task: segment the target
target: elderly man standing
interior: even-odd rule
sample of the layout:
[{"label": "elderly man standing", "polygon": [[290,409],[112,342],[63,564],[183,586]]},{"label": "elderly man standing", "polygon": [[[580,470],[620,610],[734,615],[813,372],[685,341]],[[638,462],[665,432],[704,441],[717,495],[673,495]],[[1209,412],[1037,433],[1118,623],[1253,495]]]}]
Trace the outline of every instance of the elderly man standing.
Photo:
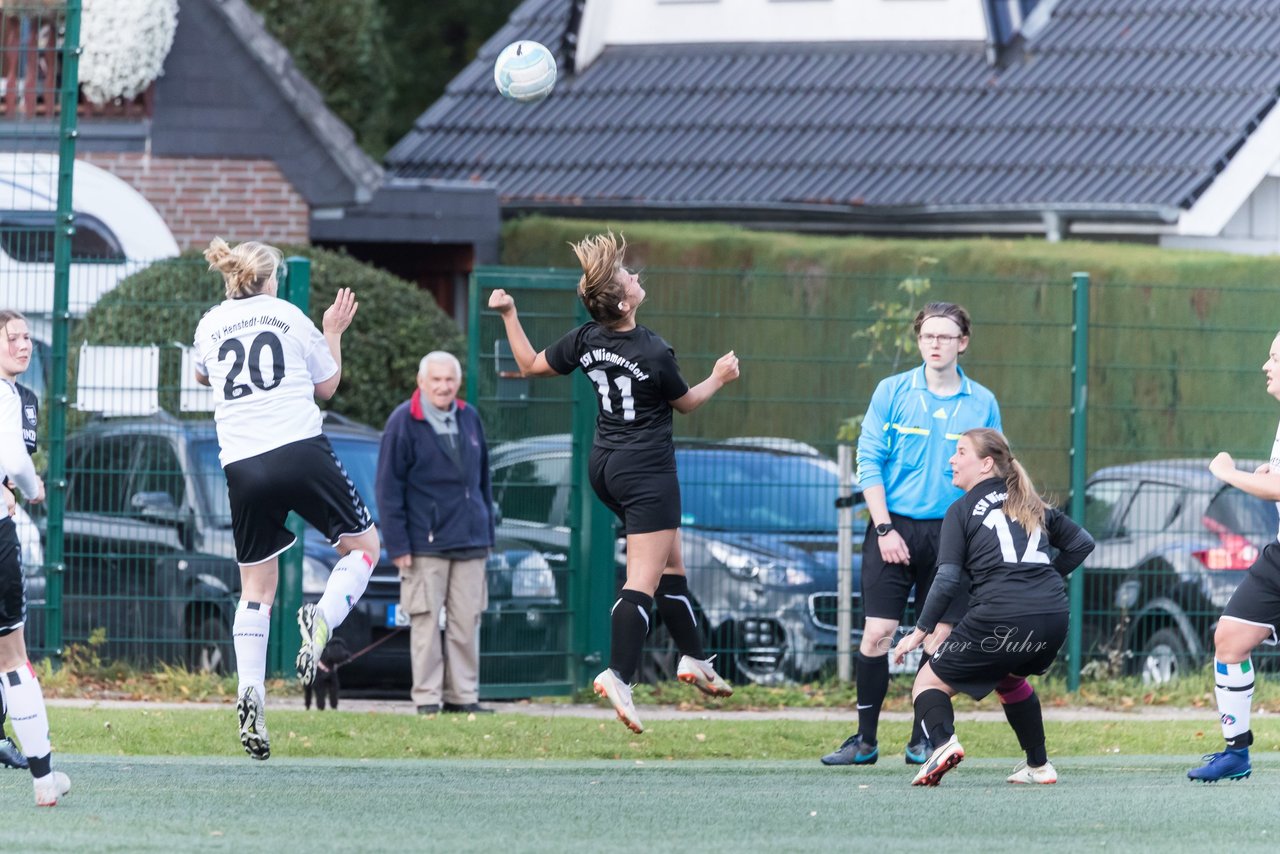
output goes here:
[{"label": "elderly man standing", "polygon": [[[461,379],[461,366],[455,355],[435,350],[424,357],[419,366],[416,392],[389,416],[382,439],[376,485],[382,532],[387,551],[401,575],[401,609],[410,615],[413,687],[411,695],[420,715],[444,712],[481,713],[493,711],[479,705],[479,625],[487,604],[486,559],[495,539],[487,445],[478,413],[457,397]],[[441,651],[440,612],[445,612],[444,647]]]}]

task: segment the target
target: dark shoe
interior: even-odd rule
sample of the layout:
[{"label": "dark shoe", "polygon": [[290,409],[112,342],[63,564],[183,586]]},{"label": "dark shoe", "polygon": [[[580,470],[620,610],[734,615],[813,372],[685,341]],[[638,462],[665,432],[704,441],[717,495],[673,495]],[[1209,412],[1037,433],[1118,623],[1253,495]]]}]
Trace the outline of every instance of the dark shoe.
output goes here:
[{"label": "dark shoe", "polygon": [[10,768],[17,769],[26,769],[29,767],[27,759],[9,737],[0,738],[0,765]]},{"label": "dark shoe", "polygon": [[435,715],[440,713],[442,707],[438,704],[417,705],[417,713],[421,715]]},{"label": "dark shoe", "polygon": [[446,702],[443,706],[443,712],[448,713],[487,714],[493,713],[493,709],[482,706],[478,703],[459,704]]},{"label": "dark shoe", "polygon": [[923,738],[918,741],[912,743],[907,746],[904,753],[905,760],[905,764],[910,765],[923,765],[929,758],[933,750],[933,747],[927,738]]},{"label": "dark shoe", "polygon": [[1202,759],[1207,763],[1186,773],[1191,781],[1210,783],[1225,779],[1234,780],[1247,779],[1251,774],[1251,765],[1248,749],[1236,750],[1228,748],[1222,752],[1207,754]]},{"label": "dark shoe", "polygon": [[865,743],[860,734],[856,733],[851,736],[836,750],[822,757],[821,762],[825,765],[832,766],[855,765],[870,765],[875,764],[878,758],[878,745]]}]

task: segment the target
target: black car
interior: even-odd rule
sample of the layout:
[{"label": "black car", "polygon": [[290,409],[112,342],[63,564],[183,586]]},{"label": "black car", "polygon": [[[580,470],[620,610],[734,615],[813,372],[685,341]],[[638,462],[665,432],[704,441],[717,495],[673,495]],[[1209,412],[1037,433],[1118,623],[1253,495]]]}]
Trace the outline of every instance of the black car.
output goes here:
[{"label": "black car", "polygon": [[[1264,546],[1276,540],[1279,522],[1276,505],[1218,481],[1208,470],[1208,460],[1177,459],[1119,465],[1098,470],[1087,482],[1085,525],[1098,544],[1083,566],[1085,580],[1084,651],[1114,663],[1113,669],[1139,675],[1147,682],[1159,684],[1206,663],[1213,653],[1213,631],[1221,611]],[[1239,466],[1252,470],[1258,463],[1242,461]]]},{"label": "black car", "polygon": [[[811,678],[833,663],[836,649],[837,579],[836,571],[838,471],[835,463],[808,446],[784,440],[749,437],[722,442],[677,442],[676,452],[682,503],[681,542],[695,608],[710,651],[717,653],[729,678],[766,684]],[[567,566],[572,463],[570,435],[558,434],[500,444],[491,451],[494,495],[511,536],[525,539],[557,568]],[[654,621],[639,679],[646,681],[673,677],[678,655],[661,621]],[[864,504],[856,508],[853,584],[855,612],[860,584],[860,545],[867,517]],[[618,542],[615,570],[619,587],[625,578],[625,541]],[[861,634],[855,630],[854,648]]]},{"label": "black car", "polygon": [[[65,565],[62,602],[65,641],[85,641],[96,631],[106,633],[101,655],[106,659],[183,662],[196,669],[233,670],[231,627],[240,587],[230,524],[229,502],[213,423],[209,420],[183,421],[159,414],[153,417],[97,420],[67,440],[68,486],[64,519]],[[487,571],[490,605],[482,621],[482,684],[503,683],[506,693],[530,694],[520,683],[542,684],[567,680],[563,614],[551,566],[540,553],[500,536]],[[408,688],[410,678],[407,622],[399,613],[399,574],[383,552],[359,606],[335,632],[358,658],[342,669],[343,686]],[[377,519],[374,481],[381,433],[327,413],[323,430]],[[306,528],[301,591],[304,601],[318,601],[337,554],[317,530]],[[519,656],[516,662],[504,661],[504,652]]]}]

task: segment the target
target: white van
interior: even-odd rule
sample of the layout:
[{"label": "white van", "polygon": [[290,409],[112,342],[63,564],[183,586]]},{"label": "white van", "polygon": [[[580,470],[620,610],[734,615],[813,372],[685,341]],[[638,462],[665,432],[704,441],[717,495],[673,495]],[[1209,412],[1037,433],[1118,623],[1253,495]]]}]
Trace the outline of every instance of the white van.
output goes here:
[{"label": "white van", "polygon": [[[173,235],[154,207],[128,183],[99,167],[77,159],[74,165],[72,204],[75,215],[68,306],[73,316],[83,316],[103,294],[115,287],[122,279],[160,259],[177,256],[179,249]],[[50,154],[0,152],[0,306],[16,309],[33,318],[48,317],[53,309],[53,247],[57,194],[58,156]]]}]

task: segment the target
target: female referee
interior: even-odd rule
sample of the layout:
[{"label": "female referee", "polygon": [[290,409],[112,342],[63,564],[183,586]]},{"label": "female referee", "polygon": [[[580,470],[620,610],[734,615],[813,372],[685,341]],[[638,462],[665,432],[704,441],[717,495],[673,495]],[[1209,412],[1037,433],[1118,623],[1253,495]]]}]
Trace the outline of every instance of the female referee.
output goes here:
[{"label": "female referee", "polygon": [[535,352],[519,321],[513,297],[500,288],[492,293],[488,306],[502,315],[512,352],[524,376],[562,376],[580,367],[597,388],[598,417],[589,468],[591,485],[601,500],[622,520],[627,541],[626,582],[611,612],[611,649],[609,666],[594,679],[594,691],[611,702],[620,720],[637,734],[644,730],[631,698],[630,682],[639,663],[655,597],[659,614],[682,654],[677,670],[678,678],[711,695],[728,696],[733,691],[705,658],[701,633],[691,606],[678,534],[681,510],[672,432],[672,409],[689,414],[739,376],[738,360],[732,351],[719,358],[708,378],[690,389],[681,375],[672,349],[663,339],[634,320],[646,295],[637,275],[624,268],[625,239],[619,241],[610,233],[584,239],[573,247],[583,270],[577,291],[592,320],[571,331],[544,351]]},{"label": "female referee", "polygon": [[359,307],[350,289],[341,288],[323,317],[323,334],[299,308],[277,297],[281,252],[273,246],[251,241],[232,247],[216,237],[203,255],[224,278],[226,300],[210,309],[198,324],[194,339],[196,381],[213,388],[220,461],[227,479],[233,536],[241,577],[241,596],[232,627],[239,679],[237,708],[242,746],[252,758],[266,760],[271,754],[265,719],[265,672],[270,613],[278,582],[278,556],[297,540],[284,523],[291,509],[330,539],[341,556],[332,570],[319,603],[302,605],[298,618],[302,639],[297,659],[298,676],[305,686],[313,682],[317,663],[330,636],[362,596],[380,552],[380,542],[370,514],[322,431],[322,418],[313,398],[331,398],[341,380],[341,338]]},{"label": "female referee", "polygon": [[[1027,472],[1014,458],[1003,434],[983,427],[962,433],[950,462],[954,484],[967,492],[947,510],[942,526],[936,576],[914,631],[899,643],[893,652],[897,661],[923,642],[956,595],[970,585],[968,612],[918,673],[912,690],[915,713],[932,743],[938,745],[913,779],[913,785],[935,786],[965,755],[955,735],[952,697],[960,691],[980,700],[994,689],[1027,757],[1007,779],[1011,783],[1055,784],[1058,775],[1047,759],[1040,703],[1026,676],[1044,673],[1054,660],[1068,632],[1068,602],[1063,579],[1085,559],[1095,546],[1091,536],[1063,513],[1041,501]],[[1060,549],[1057,557],[1051,560],[1045,546]]]}]

